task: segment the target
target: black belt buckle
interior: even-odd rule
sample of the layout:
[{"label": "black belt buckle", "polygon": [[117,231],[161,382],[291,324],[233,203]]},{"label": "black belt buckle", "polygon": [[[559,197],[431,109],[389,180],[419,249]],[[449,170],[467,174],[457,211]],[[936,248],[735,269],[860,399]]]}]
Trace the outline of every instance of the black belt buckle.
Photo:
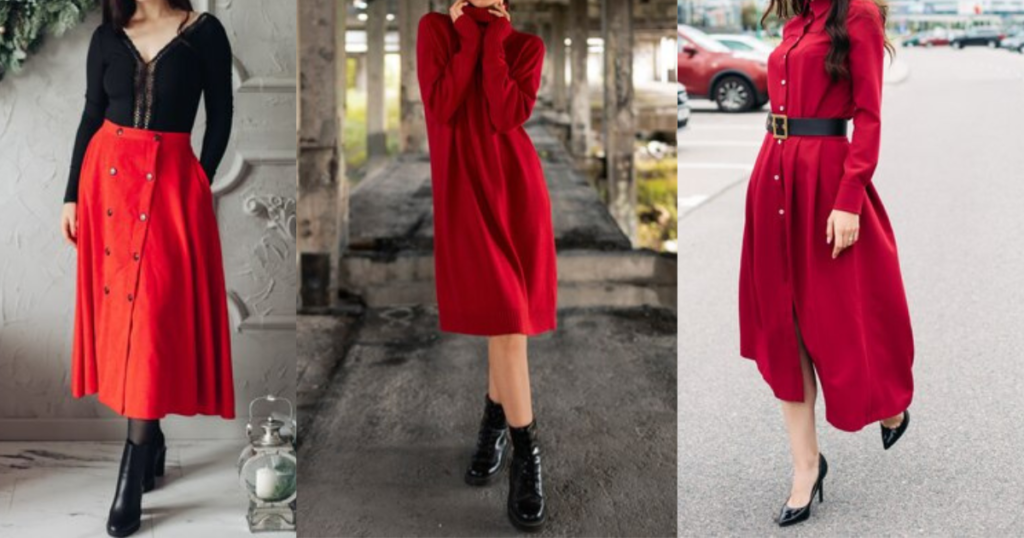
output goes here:
[{"label": "black belt buckle", "polygon": [[786,115],[770,114],[771,129],[774,139],[783,139],[783,140],[788,138],[788,118]]}]

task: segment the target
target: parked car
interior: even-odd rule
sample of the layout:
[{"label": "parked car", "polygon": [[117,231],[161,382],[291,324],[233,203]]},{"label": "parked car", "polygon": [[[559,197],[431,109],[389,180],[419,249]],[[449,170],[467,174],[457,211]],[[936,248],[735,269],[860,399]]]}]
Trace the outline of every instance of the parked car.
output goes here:
[{"label": "parked car", "polygon": [[950,44],[950,36],[948,32],[942,32],[940,33],[935,33],[924,36],[920,39],[920,45],[927,48],[935,46],[946,46]]},{"label": "parked car", "polygon": [[1024,30],[1004,38],[1000,43],[1000,47],[1003,48],[1020,53],[1024,53]]},{"label": "parked car", "polygon": [[927,32],[918,32],[905,37],[901,42],[902,46],[906,47],[910,47],[921,46],[921,39],[927,36]]},{"label": "parked car", "polygon": [[976,46],[980,45],[995,48],[999,46],[1000,42],[1005,36],[999,29],[991,27],[977,27],[969,29],[961,35],[957,36],[950,40],[950,45],[954,48],[961,49],[967,46]]},{"label": "parked car", "polygon": [[755,37],[747,35],[737,34],[711,34],[711,37],[718,41],[736,53],[740,56],[747,56],[767,62],[768,57],[774,48],[774,46]]},{"label": "parked car", "polygon": [[678,105],[677,128],[680,130],[686,128],[691,111],[689,100],[685,85],[678,83]]},{"label": "parked car", "polygon": [[687,25],[679,25],[678,30],[678,80],[685,86],[690,97],[714,100],[720,110],[727,112],[739,112],[753,110],[763,107],[768,100],[767,89],[767,62],[738,54],[698,29]]},{"label": "parked car", "polygon": [[920,32],[913,34],[902,41],[903,46],[908,47],[928,47],[949,45],[951,36],[949,31],[944,28],[936,28],[934,29]]}]

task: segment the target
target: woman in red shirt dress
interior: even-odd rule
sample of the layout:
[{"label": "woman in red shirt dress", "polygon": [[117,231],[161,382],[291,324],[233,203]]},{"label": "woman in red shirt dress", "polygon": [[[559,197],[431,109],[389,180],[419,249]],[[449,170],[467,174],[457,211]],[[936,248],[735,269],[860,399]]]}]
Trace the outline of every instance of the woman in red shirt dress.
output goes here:
[{"label": "woman in red shirt dress", "polygon": [[486,485],[510,462],[510,483],[507,511],[512,524],[524,530],[538,530],[546,519],[538,444],[536,440],[527,361],[527,336],[555,329],[556,264],[550,202],[539,158],[522,124],[531,116],[540,81],[545,48],[542,39],[512,29],[506,0],[458,0],[447,14],[429,13],[420,21],[417,46],[418,76],[424,103],[431,157],[435,237],[435,272],[440,325],[442,331],[490,337],[488,390],[476,448],[464,478],[471,485]]},{"label": "woman in red shirt dress", "polygon": [[[783,526],[807,519],[814,494],[820,498],[828,464],[818,451],[814,412],[816,372],[826,403],[826,420],[838,429],[854,432],[873,422],[880,422],[884,448],[890,448],[907,428],[913,389],[913,339],[894,237],[887,214],[871,181],[879,154],[881,92],[885,49],[893,50],[884,33],[886,7],[874,0],[771,0],[769,9],[785,20],[782,43],[771,53],[767,66],[771,113],[766,134],[749,182],[738,297],[742,356],[755,360],[762,376],[781,401],[795,468],[791,492],[776,521]],[[853,120],[852,140],[846,137],[847,118]]]}]

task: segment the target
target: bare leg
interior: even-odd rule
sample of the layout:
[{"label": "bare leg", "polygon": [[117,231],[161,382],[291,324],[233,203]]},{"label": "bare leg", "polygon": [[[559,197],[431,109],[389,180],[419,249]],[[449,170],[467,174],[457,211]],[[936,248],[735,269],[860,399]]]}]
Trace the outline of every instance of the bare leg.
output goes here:
[{"label": "bare leg", "polygon": [[787,504],[791,507],[805,506],[810,500],[811,493],[818,474],[819,454],[815,423],[815,404],[817,389],[813,366],[798,327],[797,334],[804,390],[804,402],[782,402],[782,410],[790,441],[794,470],[791,493]]},{"label": "bare leg", "polygon": [[900,426],[902,422],[904,417],[904,413],[903,412],[885,419],[881,421],[882,425],[890,429],[894,429]]},{"label": "bare leg", "polygon": [[[491,337],[488,341],[489,351],[489,378],[490,390],[496,390],[496,394],[491,392],[492,400],[501,403],[510,426],[516,428],[525,427],[533,421],[532,401],[527,356],[527,336],[520,334]],[[501,400],[494,399],[497,395]]]},{"label": "bare leg", "polygon": [[495,365],[496,361],[495,354],[490,350],[491,346],[489,342],[488,365],[488,396],[493,403],[502,404],[496,380],[496,367]]}]

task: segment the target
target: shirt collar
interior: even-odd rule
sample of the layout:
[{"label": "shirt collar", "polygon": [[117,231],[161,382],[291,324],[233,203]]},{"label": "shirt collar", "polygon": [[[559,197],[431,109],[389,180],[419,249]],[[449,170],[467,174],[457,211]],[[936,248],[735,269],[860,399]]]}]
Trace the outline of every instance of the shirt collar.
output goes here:
[{"label": "shirt collar", "polygon": [[832,0],[807,0],[807,4],[809,4],[810,10],[813,14],[815,18],[821,17],[827,15],[828,10],[830,9]]}]

